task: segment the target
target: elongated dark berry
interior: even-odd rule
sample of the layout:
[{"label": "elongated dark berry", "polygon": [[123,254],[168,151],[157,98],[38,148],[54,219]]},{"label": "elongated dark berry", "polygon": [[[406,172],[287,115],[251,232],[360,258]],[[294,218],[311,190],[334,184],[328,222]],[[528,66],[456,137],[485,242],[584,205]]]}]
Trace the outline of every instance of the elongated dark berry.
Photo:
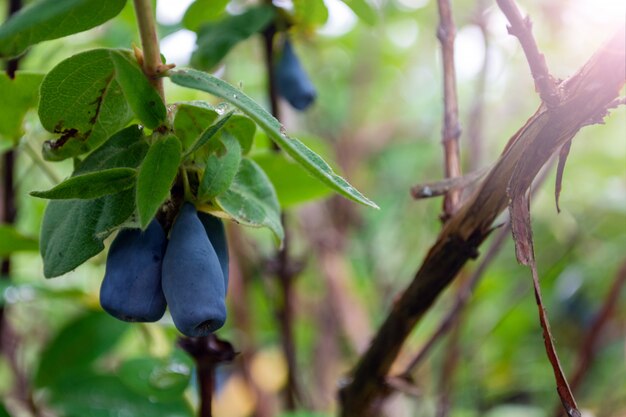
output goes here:
[{"label": "elongated dark berry", "polygon": [[154,219],[143,233],[140,229],[124,229],[119,232],[110,247],[107,259],[105,276],[102,282],[100,293],[100,303],[103,309],[113,316],[124,321],[141,322],[151,322],[159,320],[164,314],[166,307],[166,302],[161,285],[161,266],[166,247],[167,241],[165,234],[159,223]]},{"label": "elongated dark berry", "polygon": [[225,293],[228,289],[229,273],[229,256],[226,235],[224,225],[221,219],[203,212],[198,212],[198,216],[204,227],[207,235],[218,257],[224,278]]},{"label": "elongated dark berry", "polygon": [[284,43],[282,55],[275,68],[275,79],[278,93],[288,101],[292,107],[298,110],[304,110],[310,106],[314,101],[316,97],[316,90],[299,60],[294,51],[290,41],[287,39]]},{"label": "elongated dark berry", "polygon": [[223,326],[226,318],[224,279],[220,262],[193,205],[186,202],[182,207],[172,227],[162,266],[162,287],[175,325],[183,334],[193,337],[205,336]]}]

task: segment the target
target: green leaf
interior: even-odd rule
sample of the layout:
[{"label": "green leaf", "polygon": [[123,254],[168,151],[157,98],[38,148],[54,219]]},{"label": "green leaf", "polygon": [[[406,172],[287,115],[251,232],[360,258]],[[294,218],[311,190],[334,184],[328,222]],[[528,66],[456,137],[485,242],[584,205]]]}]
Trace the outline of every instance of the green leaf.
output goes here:
[{"label": "green leaf", "polygon": [[270,179],[276,190],[279,201],[282,207],[288,207],[326,197],[332,192],[330,189],[313,177],[300,165],[284,157],[285,156],[275,152],[264,152],[252,156],[253,160],[260,166]]},{"label": "green leaf", "polygon": [[181,142],[184,150],[189,148],[200,134],[218,118],[218,113],[209,103],[202,101],[194,101],[190,102],[175,103],[174,128],[175,134]]},{"label": "green leaf", "polygon": [[181,355],[174,355],[169,358],[151,358],[147,357],[132,359],[123,363],[118,372],[122,383],[132,390],[144,397],[150,397],[160,401],[170,401],[182,397],[189,383],[194,363]]},{"label": "green leaf", "polygon": [[202,133],[185,154],[183,160],[187,158],[192,154],[205,145],[214,137],[219,133],[229,120],[233,114],[232,110],[224,116],[216,123],[210,126]]},{"label": "green leaf", "polygon": [[224,149],[217,153],[211,154],[208,159],[205,170],[198,189],[198,200],[207,200],[212,199],[228,189],[238,171],[241,159],[241,147],[238,140],[229,133],[225,131],[222,135],[221,139]]},{"label": "green leaf", "polygon": [[196,32],[200,27],[204,23],[216,20],[225,10],[229,0],[197,0],[192,3],[186,11],[183,18],[182,23],[185,28]]},{"label": "green leaf", "polygon": [[24,235],[19,232],[13,227],[9,225],[1,224],[0,227],[0,258],[3,258],[15,252],[30,251],[38,251],[38,243],[36,239]]},{"label": "green leaf", "polygon": [[[117,227],[126,221],[135,211],[135,189],[130,189],[120,193],[103,197],[93,200],[58,200],[49,202],[44,215],[41,229],[40,250],[44,263],[44,275],[48,278],[59,276],[72,270],[104,249],[103,240]],[[104,169],[120,167],[136,168],[142,160],[148,148],[141,131],[137,126],[132,126],[115,134],[97,150],[88,156],[78,167],[74,174],[82,174]]]},{"label": "green leaf", "polygon": [[64,417],[110,417],[117,416],[140,417],[194,417],[193,412],[185,400],[181,398],[169,401],[160,401],[156,398],[141,395],[127,388],[118,377],[110,375],[103,375],[85,374],[78,377],[73,381],[65,381],[52,389],[50,402],[55,410]]},{"label": "green leaf", "polygon": [[258,104],[246,95],[227,83],[213,76],[203,72],[191,69],[170,71],[172,81],[177,84],[186,87],[204,91],[222,98],[230,102],[239,108],[260,126],[277,145],[315,177],[340,194],[352,200],[374,208],[379,208],[374,202],[368,199],[341,177],[334,173],[331,167],[319,156],[298,140],[287,136],[280,123]]},{"label": "green leaf", "polygon": [[11,417],[6,410],[6,409],[2,403],[0,403],[0,417]]},{"label": "green leaf", "polygon": [[98,198],[107,195],[118,193],[133,187],[135,183],[136,170],[129,168],[113,168],[80,175],[73,176],[47,191],[34,191],[29,194],[35,197],[47,199],[81,199],[86,200]]},{"label": "green leaf", "polygon": [[120,85],[128,103],[139,120],[148,128],[153,129],[159,126],[165,121],[167,114],[166,108],[161,97],[145,76],[134,57],[127,53],[120,51],[111,51],[110,56],[114,64],[117,80]]},{"label": "green leaf", "polygon": [[342,0],[361,20],[371,26],[375,25],[378,20],[378,13],[367,0]]},{"label": "green leaf", "polygon": [[71,379],[77,373],[86,371],[90,369],[94,361],[110,350],[118,341],[128,327],[125,323],[117,320],[102,312],[89,312],[74,319],[59,331],[53,340],[49,342],[40,357],[40,361],[35,378],[35,384],[39,387],[52,387],[65,379]]},{"label": "green leaf", "polygon": [[242,14],[236,15],[229,15],[218,21],[205,24],[198,29],[197,47],[191,58],[191,64],[195,67],[209,70],[216,66],[228,53],[232,48],[242,41],[266,28],[269,23],[274,19],[274,8],[267,5],[252,7]]},{"label": "green leaf", "polygon": [[43,41],[59,38],[83,31],[98,26],[116,16],[124,6],[127,0],[42,0],[24,8],[13,16],[0,27],[0,58],[6,58],[16,56],[20,54],[30,46]]},{"label": "green leaf", "polygon": [[160,206],[166,199],[177,174],[182,152],[180,140],[172,135],[159,137],[151,146],[139,170],[137,181],[137,187],[136,200],[138,215],[142,228],[145,228],[153,218]]},{"label": "green leaf", "polygon": [[165,108],[158,95],[145,78],[138,64],[132,60],[132,53],[125,50],[97,49],[75,55],[63,61],[47,74],[42,83],[40,93],[39,114],[42,125],[50,132],[62,134],[58,140],[44,142],[44,158],[51,160],[59,160],[78,155],[95,149],[113,134],[128,124],[133,119],[133,111],[137,112],[137,117],[147,126],[154,127],[165,118]]},{"label": "green leaf", "polygon": [[248,117],[241,115],[233,115],[230,119],[225,128],[225,129],[238,140],[241,146],[243,155],[249,153],[251,149],[256,130],[256,124]]},{"label": "green leaf", "polygon": [[323,0],[294,0],[294,14],[297,22],[306,26],[321,26],[328,20],[328,10]]},{"label": "green leaf", "polygon": [[18,71],[14,79],[10,79],[4,71],[0,73],[0,107],[0,135],[15,142],[22,134],[22,127],[24,116],[29,109],[36,107],[39,95],[39,87],[44,76],[43,74]]},{"label": "green leaf", "polygon": [[237,173],[229,189],[217,197],[216,201],[222,210],[228,214],[238,222],[252,227],[268,227],[275,235],[279,241],[283,241],[284,235],[280,215],[280,208],[275,191],[269,179],[263,171],[251,160],[244,158],[241,162]]}]

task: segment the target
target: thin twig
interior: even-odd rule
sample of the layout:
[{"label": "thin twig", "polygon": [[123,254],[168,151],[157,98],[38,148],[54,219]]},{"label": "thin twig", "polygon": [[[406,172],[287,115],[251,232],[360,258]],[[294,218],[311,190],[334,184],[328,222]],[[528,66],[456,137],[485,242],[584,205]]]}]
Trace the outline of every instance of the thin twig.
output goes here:
[{"label": "thin twig", "polygon": [[[450,0],[438,0],[438,7],[440,18],[437,35],[442,47],[444,86],[444,125],[442,131],[442,141],[444,149],[445,178],[453,178],[461,175],[460,156],[458,140],[461,132],[458,117],[458,105],[456,85],[456,77],[454,63],[454,42],[456,31],[452,16]],[[455,212],[460,200],[460,191],[452,188],[446,195],[444,199],[442,219],[447,220]]]},{"label": "thin twig", "polygon": [[413,198],[417,200],[440,196],[453,190],[459,190],[471,186],[476,183],[489,172],[490,167],[468,173],[467,174],[434,182],[417,184],[411,188],[410,192]]},{"label": "thin twig", "polygon": [[61,180],[57,174],[51,169],[49,165],[45,163],[38,153],[34,150],[30,144],[26,141],[23,146],[23,148],[37,167],[45,174],[49,181],[53,184],[58,184]]},{"label": "thin twig", "polygon": [[558,104],[560,100],[555,79],[550,75],[544,55],[539,50],[532,34],[532,22],[528,16],[523,18],[514,0],[497,0],[498,5],[509,21],[508,32],[512,35],[518,38],[527,59],[535,84],[535,88],[542,100],[548,107],[552,107]]},{"label": "thin twig", "polygon": [[160,76],[162,65],[158,39],[156,31],[156,24],[150,0],[134,0],[134,6],[142,44],[143,54],[143,70],[149,80],[164,101],[164,93],[162,80]]}]

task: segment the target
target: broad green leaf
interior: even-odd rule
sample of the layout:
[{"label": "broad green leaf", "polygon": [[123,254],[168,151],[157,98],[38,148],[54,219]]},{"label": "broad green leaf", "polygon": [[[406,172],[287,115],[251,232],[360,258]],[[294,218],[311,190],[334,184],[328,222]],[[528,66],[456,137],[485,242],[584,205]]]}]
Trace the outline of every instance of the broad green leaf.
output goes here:
[{"label": "broad green leaf", "polygon": [[6,410],[6,409],[2,403],[0,403],[0,417],[11,417]]},{"label": "broad green leaf", "polygon": [[223,117],[216,123],[210,126],[205,130],[203,132],[185,153],[184,158],[188,157],[206,144],[219,133],[229,120],[233,114],[232,110]]},{"label": "broad green leaf", "polygon": [[116,16],[124,6],[127,0],[40,0],[24,8],[13,16],[0,27],[0,59],[19,55],[30,46],[43,41],[59,38],[90,29],[103,23]]},{"label": "broad green leaf", "polygon": [[207,22],[213,21],[220,17],[225,10],[229,0],[197,0],[192,3],[186,11],[183,18],[182,23],[185,28],[193,31],[197,31],[201,25]]},{"label": "broad green leaf", "polygon": [[35,378],[35,384],[39,387],[51,387],[55,386],[64,379],[72,379],[75,374],[88,371],[91,367],[94,361],[110,350],[119,340],[128,326],[124,323],[102,312],[88,312],[74,319],[59,331],[53,340],[49,342],[40,357],[40,361]]},{"label": "broad green leaf", "polygon": [[38,101],[39,87],[45,74],[18,71],[14,79],[10,79],[5,72],[0,73],[0,115],[0,135],[15,142],[22,134],[22,127],[24,116],[29,109],[36,107]]},{"label": "broad green leaf", "polygon": [[60,416],[67,417],[185,417],[194,417],[194,413],[189,405],[184,399],[180,398],[168,401],[160,401],[156,398],[138,394],[123,384],[120,378],[110,375],[103,375],[85,374],[79,376],[72,381],[65,381],[52,389],[50,403]]},{"label": "broad green leaf", "polygon": [[29,194],[35,197],[54,200],[58,199],[79,199],[86,200],[98,198],[106,195],[115,194],[133,187],[135,183],[136,170],[131,168],[113,168],[80,175],[73,176],[47,191],[34,191]]},{"label": "broad green leaf", "polygon": [[323,0],[293,0],[294,8],[294,14],[297,22],[306,26],[321,26],[328,20],[328,10]]},{"label": "broad green leaf", "polygon": [[181,143],[174,135],[158,137],[156,141],[152,144],[139,170],[137,181],[137,187],[136,200],[138,215],[142,228],[145,228],[153,218],[161,204],[166,200],[170,189],[176,177],[181,159]]},{"label": "broad green leaf", "polygon": [[284,235],[280,215],[280,208],[275,191],[268,177],[253,161],[243,158],[241,162],[237,173],[229,189],[217,197],[216,201],[222,210],[228,214],[238,222],[248,226],[261,227],[268,227],[275,235],[279,241],[283,241]]},{"label": "broad green leaf", "polygon": [[209,70],[216,66],[228,53],[233,47],[250,36],[263,30],[274,18],[275,13],[273,7],[265,5],[250,8],[244,13],[237,15],[228,15],[217,21],[208,23],[201,26],[198,30],[197,47],[191,58],[191,64],[195,67]]},{"label": "broad green leaf", "polygon": [[[62,200],[49,202],[44,215],[41,231],[40,248],[44,263],[44,275],[48,278],[59,276],[72,270],[104,249],[103,240],[117,227],[126,221],[135,211],[135,189],[130,189],[120,193],[103,197],[93,200]],[[110,168],[123,167],[136,168],[141,162],[149,147],[144,139],[141,130],[134,125],[117,133],[84,160],[74,174],[82,174]]]},{"label": "broad green leaf", "polygon": [[1,224],[0,227],[0,258],[5,257],[15,252],[30,251],[38,251],[38,243],[36,239],[24,235],[19,232],[13,227],[9,225]]},{"label": "broad green leaf", "polygon": [[214,198],[228,189],[238,171],[241,159],[241,147],[237,139],[228,132],[224,132],[221,137],[221,142],[223,145],[224,149],[210,155],[207,161],[203,176],[200,183],[198,191],[198,200],[208,200]]},{"label": "broad green leaf", "polygon": [[153,129],[157,127],[165,121],[167,114],[165,106],[162,99],[146,77],[134,57],[127,53],[119,51],[110,51],[110,56],[114,64],[117,80],[120,85],[128,103],[139,120],[148,128]]},{"label": "broad green leaf", "polygon": [[49,203],[44,214],[40,240],[40,250],[44,263],[44,274],[46,278],[59,276],[74,269],[104,249],[103,240],[118,226],[128,219],[134,213],[134,188],[117,194],[103,197],[93,200],[54,200]]},{"label": "broad green leaf", "polygon": [[167,401],[182,397],[189,383],[194,363],[181,355],[174,355],[169,358],[153,358],[147,357],[132,359],[123,363],[118,372],[122,383],[135,392],[145,397],[151,397],[158,400]]},{"label": "broad green leaf", "polygon": [[252,156],[252,159],[260,166],[270,179],[277,193],[278,199],[282,207],[288,207],[307,202],[328,196],[332,191],[327,187],[309,174],[301,165],[289,160],[279,153],[269,151]]},{"label": "broad green leaf", "polygon": [[374,208],[379,208],[376,204],[363,195],[345,180],[336,174],[328,164],[318,155],[298,140],[287,136],[281,124],[264,109],[250,98],[226,82],[206,73],[191,69],[170,71],[172,81],[177,84],[186,87],[204,91],[222,98],[230,102],[239,108],[260,126],[276,144],[314,176],[335,191],[352,200]]},{"label": "broad green leaf", "polygon": [[87,152],[96,148],[112,135],[128,124],[133,117],[133,111],[137,112],[137,116],[145,125],[154,127],[159,115],[164,119],[165,115],[163,104],[155,91],[145,78],[138,64],[132,61],[132,53],[125,50],[97,49],[75,55],[63,61],[47,74],[42,83],[40,93],[39,114],[41,122],[45,129],[53,133],[62,134],[59,139],[45,142],[44,147],[44,156],[51,160],[60,160]]},{"label": "broad green leaf", "polygon": [[371,26],[376,25],[378,18],[378,14],[371,4],[366,0],[342,0],[361,20]]},{"label": "broad green leaf", "polygon": [[244,155],[250,152],[255,134],[256,130],[256,124],[248,117],[241,115],[233,115],[228,122],[225,129],[227,131],[235,137],[239,141]]},{"label": "broad green leaf", "polygon": [[175,134],[181,142],[184,150],[189,148],[200,134],[218,118],[218,114],[212,106],[206,102],[202,101],[194,101],[190,102],[175,103],[174,130]]}]

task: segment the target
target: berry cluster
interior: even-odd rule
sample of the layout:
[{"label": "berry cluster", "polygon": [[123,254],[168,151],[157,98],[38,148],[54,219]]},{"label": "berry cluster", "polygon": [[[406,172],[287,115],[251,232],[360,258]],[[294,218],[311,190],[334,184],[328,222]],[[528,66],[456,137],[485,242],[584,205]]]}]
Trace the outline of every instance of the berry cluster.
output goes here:
[{"label": "berry cluster", "polygon": [[198,211],[191,203],[184,203],[172,226],[169,241],[157,219],[153,220],[145,231],[138,229],[125,229],[120,231],[111,245],[107,259],[105,276],[100,290],[100,303],[104,310],[120,320],[136,322],[152,322],[161,319],[168,304],[175,325],[183,334],[193,337],[205,336],[223,326],[226,318],[225,298],[228,284],[228,251],[224,227],[220,219]]}]

